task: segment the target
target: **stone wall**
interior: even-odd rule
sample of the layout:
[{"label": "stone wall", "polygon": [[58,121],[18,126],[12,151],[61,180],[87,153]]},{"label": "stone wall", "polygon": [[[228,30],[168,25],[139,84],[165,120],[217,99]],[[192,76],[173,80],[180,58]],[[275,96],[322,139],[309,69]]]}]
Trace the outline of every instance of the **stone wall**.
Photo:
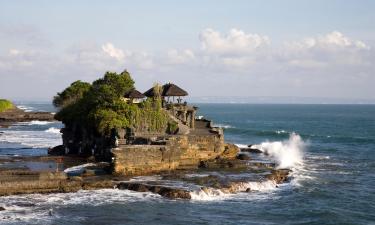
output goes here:
[{"label": "stone wall", "polygon": [[218,157],[229,158],[233,158],[238,153],[238,149],[231,146],[226,145],[222,135],[212,134],[210,135],[179,135],[171,136],[165,145],[120,145],[112,150],[114,158],[114,173],[124,175],[137,175],[153,173],[153,172],[168,171],[178,169],[186,169],[197,168],[202,160],[203,161],[214,159]]}]

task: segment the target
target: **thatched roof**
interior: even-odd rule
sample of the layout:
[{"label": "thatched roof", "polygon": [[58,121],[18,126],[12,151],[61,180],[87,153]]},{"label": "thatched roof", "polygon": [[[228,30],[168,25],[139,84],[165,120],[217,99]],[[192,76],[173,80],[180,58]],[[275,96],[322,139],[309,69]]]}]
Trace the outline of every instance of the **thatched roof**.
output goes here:
[{"label": "thatched roof", "polygon": [[[186,91],[176,85],[171,83],[167,83],[161,87],[161,96],[187,96],[188,94]],[[154,88],[152,88],[150,89],[143,94],[148,97],[153,97],[154,95]]]},{"label": "thatched roof", "polygon": [[124,95],[125,98],[136,99],[140,99],[145,97],[146,96],[142,94],[142,93],[135,89],[132,90],[128,92]]}]

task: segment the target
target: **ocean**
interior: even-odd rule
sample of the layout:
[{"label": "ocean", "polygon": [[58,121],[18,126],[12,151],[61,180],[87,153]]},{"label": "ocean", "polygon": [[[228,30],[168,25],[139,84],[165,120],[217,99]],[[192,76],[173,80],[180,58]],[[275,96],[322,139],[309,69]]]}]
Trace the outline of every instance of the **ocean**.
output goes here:
[{"label": "ocean", "polygon": [[[293,172],[290,182],[276,187],[262,183],[253,185],[255,191],[236,194],[226,194],[214,193],[210,195],[197,193],[192,200],[170,200],[151,193],[141,193],[124,190],[109,189],[71,193],[42,195],[38,194],[0,197],[0,205],[8,209],[0,212],[0,224],[144,224],[302,224],[375,224],[375,105],[323,105],[249,104],[196,104],[199,108],[198,114],[214,121],[215,125],[223,127],[226,141],[242,145],[253,144],[268,151],[269,155],[279,166],[291,168]],[[62,143],[58,130],[62,127],[61,123],[48,123],[37,121],[21,123],[8,128],[0,128],[0,157],[46,155],[48,147]],[[54,110],[50,104],[42,104],[22,103],[22,107],[27,110]]]}]

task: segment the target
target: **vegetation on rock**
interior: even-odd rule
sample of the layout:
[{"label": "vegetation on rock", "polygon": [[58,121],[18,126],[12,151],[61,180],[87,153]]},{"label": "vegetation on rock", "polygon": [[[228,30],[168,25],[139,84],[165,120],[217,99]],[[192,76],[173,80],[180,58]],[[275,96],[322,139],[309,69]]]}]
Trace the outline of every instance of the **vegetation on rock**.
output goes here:
[{"label": "vegetation on rock", "polygon": [[78,100],[82,98],[85,93],[90,89],[91,85],[92,84],[90,84],[79,80],[74,82],[67,88],[62,92],[59,93],[54,97],[53,102],[54,106],[59,108],[64,107],[70,104],[74,103]]},{"label": "vegetation on rock", "polygon": [[0,99],[0,112],[3,112],[10,109],[14,108],[14,107],[13,103],[8,100],[4,99]]},{"label": "vegetation on rock", "polygon": [[156,131],[160,132],[166,130],[170,119],[167,113],[162,109],[160,96],[148,99],[140,103],[134,103],[128,102],[123,99],[124,94],[134,88],[134,82],[128,72],[125,71],[119,74],[112,72],[107,72],[104,77],[97,80],[90,84],[79,81],[73,83],[63,91],[54,97],[54,105],[60,108],[60,111],[56,114],[55,118],[62,121],[67,126],[79,126],[89,131],[94,130],[101,135],[109,136],[114,129],[129,128],[133,128],[139,130],[152,132]]}]

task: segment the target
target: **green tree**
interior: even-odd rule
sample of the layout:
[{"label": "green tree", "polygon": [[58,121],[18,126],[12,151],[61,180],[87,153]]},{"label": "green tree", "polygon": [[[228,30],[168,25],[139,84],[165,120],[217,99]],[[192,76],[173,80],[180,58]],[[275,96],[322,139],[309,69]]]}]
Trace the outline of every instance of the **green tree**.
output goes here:
[{"label": "green tree", "polygon": [[83,82],[79,80],[74,82],[71,85],[61,92],[54,96],[53,101],[54,106],[57,107],[62,108],[76,102],[84,96],[84,94],[88,92],[91,86],[89,83]]},{"label": "green tree", "polygon": [[[102,135],[109,136],[113,129],[125,128],[146,129],[149,131],[162,131],[167,129],[169,118],[168,114],[161,108],[161,97],[150,98],[140,104],[127,103],[121,99],[126,92],[134,89],[134,82],[128,72],[125,71],[119,74],[112,72],[106,72],[103,78],[96,80],[81,96],[74,101],[69,102],[69,104],[62,104],[60,111],[56,114],[55,118],[62,121],[68,127],[72,125],[81,127],[90,132],[94,131]],[[73,89],[73,84],[67,90]]]}]

